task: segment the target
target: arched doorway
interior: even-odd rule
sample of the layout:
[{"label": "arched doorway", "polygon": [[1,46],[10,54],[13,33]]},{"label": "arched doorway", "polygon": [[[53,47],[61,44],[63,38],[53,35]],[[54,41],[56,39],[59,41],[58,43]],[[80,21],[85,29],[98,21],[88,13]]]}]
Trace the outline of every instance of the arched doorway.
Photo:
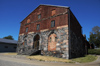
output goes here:
[{"label": "arched doorway", "polygon": [[55,51],[56,49],[57,37],[57,35],[53,33],[49,35],[51,36],[48,37],[48,51]]},{"label": "arched doorway", "polygon": [[39,44],[40,36],[38,34],[34,37],[33,41],[34,39],[33,49],[39,49]]}]

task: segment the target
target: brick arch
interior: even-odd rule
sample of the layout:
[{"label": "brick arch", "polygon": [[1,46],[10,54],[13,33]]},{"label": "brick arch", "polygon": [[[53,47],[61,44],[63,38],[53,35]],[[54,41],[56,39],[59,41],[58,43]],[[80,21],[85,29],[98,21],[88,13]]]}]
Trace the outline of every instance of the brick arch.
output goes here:
[{"label": "brick arch", "polygon": [[48,38],[52,33],[54,33],[58,36],[56,37],[59,38],[61,37],[59,36],[57,31],[51,30],[53,31],[51,31],[47,34]]},{"label": "brick arch", "polygon": [[[59,36],[57,31],[55,30],[51,30],[47,35],[47,37],[48,39],[51,34],[56,34],[58,40],[60,37],[61,36]],[[49,47],[48,41],[47,39],[47,48],[49,52],[48,45]]]}]

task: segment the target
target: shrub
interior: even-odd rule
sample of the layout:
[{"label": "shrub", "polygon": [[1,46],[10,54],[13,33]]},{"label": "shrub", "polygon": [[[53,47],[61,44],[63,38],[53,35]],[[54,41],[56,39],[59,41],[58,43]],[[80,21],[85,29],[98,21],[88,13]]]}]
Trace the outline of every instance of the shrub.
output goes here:
[{"label": "shrub", "polygon": [[93,54],[100,55],[100,49],[89,49],[88,52],[88,54]]}]

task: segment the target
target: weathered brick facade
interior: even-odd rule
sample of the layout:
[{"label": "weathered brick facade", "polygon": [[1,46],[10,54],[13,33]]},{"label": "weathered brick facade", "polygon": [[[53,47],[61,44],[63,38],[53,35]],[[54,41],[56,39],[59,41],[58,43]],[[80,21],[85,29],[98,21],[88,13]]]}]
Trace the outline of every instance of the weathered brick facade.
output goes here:
[{"label": "weathered brick facade", "polygon": [[23,54],[30,55],[34,54],[40,50],[42,55],[46,55],[51,56],[64,58],[68,59],[70,58],[84,56],[85,54],[85,46],[83,36],[81,32],[81,28],[82,28],[81,26],[71,11],[69,7],[58,6],[46,5],[40,5],[21,22],[19,37],[18,42],[19,42],[17,50],[18,54]]}]

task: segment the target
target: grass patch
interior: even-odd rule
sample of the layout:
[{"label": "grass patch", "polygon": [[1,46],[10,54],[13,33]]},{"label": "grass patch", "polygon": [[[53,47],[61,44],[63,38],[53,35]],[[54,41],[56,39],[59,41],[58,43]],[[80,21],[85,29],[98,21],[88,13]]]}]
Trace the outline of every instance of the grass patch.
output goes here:
[{"label": "grass patch", "polygon": [[72,61],[67,59],[58,58],[49,56],[46,56],[37,55],[33,56],[27,56],[27,58],[31,59],[35,59],[41,61],[52,61],[59,62],[72,63]]},{"label": "grass patch", "polygon": [[17,55],[17,53],[4,53],[4,55]]},{"label": "grass patch", "polygon": [[100,49],[89,49],[88,52],[89,54],[93,54],[100,55]]},{"label": "grass patch", "polygon": [[75,58],[77,59],[73,59],[71,60],[77,62],[82,63],[91,62],[97,59],[97,56],[89,55],[84,56],[86,57]]}]

